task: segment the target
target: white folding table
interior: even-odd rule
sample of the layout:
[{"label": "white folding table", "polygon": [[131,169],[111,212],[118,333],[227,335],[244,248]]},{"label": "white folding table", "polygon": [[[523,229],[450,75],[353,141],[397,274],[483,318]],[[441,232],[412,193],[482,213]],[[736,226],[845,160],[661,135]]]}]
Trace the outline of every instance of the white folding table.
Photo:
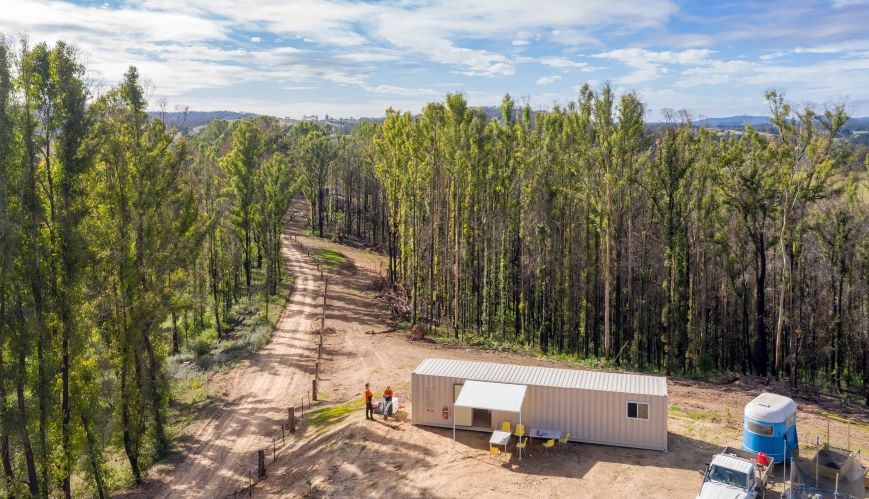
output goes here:
[{"label": "white folding table", "polygon": [[490,445],[504,445],[504,453],[506,456],[507,448],[512,433],[503,431],[497,430],[495,432],[494,430],[490,439]]}]

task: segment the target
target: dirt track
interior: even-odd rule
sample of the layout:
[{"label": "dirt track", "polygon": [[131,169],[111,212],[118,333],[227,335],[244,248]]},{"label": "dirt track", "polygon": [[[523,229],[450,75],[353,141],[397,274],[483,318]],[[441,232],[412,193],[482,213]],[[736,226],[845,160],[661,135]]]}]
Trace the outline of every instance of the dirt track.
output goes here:
[{"label": "dirt track", "polygon": [[178,463],[165,463],[153,469],[144,485],[126,492],[123,497],[219,497],[245,486],[248,481],[248,470],[256,468],[256,450],[271,447],[271,437],[287,419],[287,407],[298,404],[301,397],[307,393],[312,359],[316,354],[310,333],[322,294],[319,275],[311,258],[301,252],[292,240],[297,228],[291,222],[283,234],[283,249],[288,270],[294,277],[294,291],[281,316],[269,343],[246,362],[227,373],[215,375],[208,383],[221,386],[222,394],[220,406],[210,418],[192,429],[191,433],[183,438],[185,459]]}]

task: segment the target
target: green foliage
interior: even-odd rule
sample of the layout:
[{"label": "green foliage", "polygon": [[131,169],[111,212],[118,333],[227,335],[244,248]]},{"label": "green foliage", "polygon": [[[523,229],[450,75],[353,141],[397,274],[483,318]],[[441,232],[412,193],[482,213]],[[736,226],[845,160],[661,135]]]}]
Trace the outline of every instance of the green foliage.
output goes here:
[{"label": "green foliage", "polygon": [[329,425],[335,424],[346,418],[352,413],[361,409],[364,405],[361,401],[355,400],[350,402],[340,404],[329,407],[313,409],[307,416],[308,423],[314,427],[323,427]]},{"label": "green foliage", "polygon": [[[296,190],[295,171],[285,156],[289,142],[275,120],[258,119],[233,125],[217,122],[189,141],[146,113],[147,104],[137,69],[130,67],[119,84],[91,101],[84,75],[86,70],[74,48],[62,42],[32,46],[22,39],[15,58],[5,38],[0,37],[0,496],[108,496],[114,488],[140,480],[145,470],[172,449],[172,397],[190,404],[205,397],[198,358],[208,367],[223,366],[260,348],[268,339],[289,290],[280,253],[283,217]],[[242,284],[240,274],[253,274]],[[251,300],[241,305],[245,290]]]},{"label": "green foliage", "polygon": [[[784,374],[822,382],[825,369],[838,373],[845,387],[848,379],[869,380],[863,355],[866,338],[842,325],[847,319],[854,328],[865,319],[867,280],[853,271],[850,261],[865,258],[855,251],[866,239],[865,215],[858,230],[841,239],[848,256],[820,258],[828,244],[810,233],[806,219],[827,200],[839,208],[856,188],[840,190],[830,179],[850,162],[848,150],[835,138],[846,117],[841,105],[819,112],[809,108],[797,112],[777,93],[767,95],[777,136],[748,129],[726,133],[694,127],[686,112],[669,113],[666,124],[652,128],[644,123],[645,110],[634,93],[617,96],[607,84],[594,90],[585,84],[575,101],[547,112],[516,111],[513,100],[505,95],[499,120],[491,120],[469,106],[461,94],[451,94],[442,102],[428,104],[419,116],[389,110],[373,139],[375,172],[384,192],[375,214],[386,212],[384,233],[370,241],[385,246],[388,258],[386,297],[398,321],[434,325],[434,341],[455,341],[500,350],[525,351],[568,359],[604,359],[601,366],[630,367],[655,372],[691,374],[733,371]],[[830,271],[856,280],[833,289],[826,285]],[[357,197],[356,206],[368,206],[370,191]],[[838,292],[853,299],[847,313]],[[837,353],[820,348],[832,339]]]},{"label": "green foliage", "polygon": [[348,263],[347,257],[341,253],[330,249],[314,249],[314,255],[321,265],[333,268],[339,267]]}]

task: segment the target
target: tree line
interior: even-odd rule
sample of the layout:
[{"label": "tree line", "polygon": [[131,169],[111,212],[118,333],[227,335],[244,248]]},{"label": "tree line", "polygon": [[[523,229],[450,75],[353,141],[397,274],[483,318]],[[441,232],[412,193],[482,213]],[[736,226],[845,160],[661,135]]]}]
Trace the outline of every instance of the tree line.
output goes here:
[{"label": "tree line", "polygon": [[[216,344],[230,334],[234,325],[228,318],[254,296],[275,297],[280,282],[286,279],[281,252],[284,216],[301,184],[295,142],[278,120],[264,118],[214,122],[196,137],[183,137],[158,118],[148,117],[145,84],[132,66],[116,86],[101,93],[89,84],[78,50],[62,41],[50,46],[0,38],[0,469],[0,495],[9,497],[94,495],[104,497],[130,479],[140,481],[146,468],[172,450],[171,405],[175,391],[166,363],[172,356],[191,349],[182,339],[183,330],[208,331]],[[254,272],[264,276],[260,282],[251,279]]]},{"label": "tree line", "polygon": [[[735,133],[693,126],[686,112],[668,112],[667,123],[654,127],[645,121],[646,108],[634,92],[617,96],[607,84],[596,90],[584,85],[575,101],[547,112],[533,112],[506,95],[497,120],[470,106],[460,93],[429,104],[417,115],[388,110],[383,124],[359,134],[343,149],[339,139],[329,186],[348,186],[323,202],[335,204],[326,232],[334,237],[360,237],[384,248],[389,258],[387,273],[402,306],[392,308],[408,320],[464,340],[489,339],[580,359],[599,359],[605,364],[668,374],[737,372],[789,378],[793,385],[810,384],[830,391],[869,398],[869,251],[866,170],[853,170],[855,150],[837,136],[848,119],[844,104],[821,109],[793,107],[779,91],[765,93],[774,134],[747,128]],[[365,234],[348,224],[351,218],[372,221]]]}]

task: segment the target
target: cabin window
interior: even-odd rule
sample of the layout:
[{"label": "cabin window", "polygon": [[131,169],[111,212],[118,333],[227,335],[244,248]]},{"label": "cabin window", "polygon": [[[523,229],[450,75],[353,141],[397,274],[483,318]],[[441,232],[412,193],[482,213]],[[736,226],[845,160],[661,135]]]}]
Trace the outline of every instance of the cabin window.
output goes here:
[{"label": "cabin window", "polygon": [[634,419],[649,420],[649,404],[641,402],[627,402],[627,419]]},{"label": "cabin window", "polygon": [[774,436],[774,431],[772,426],[758,423],[750,420],[746,420],[746,426],[747,430],[752,433],[764,436]]}]

